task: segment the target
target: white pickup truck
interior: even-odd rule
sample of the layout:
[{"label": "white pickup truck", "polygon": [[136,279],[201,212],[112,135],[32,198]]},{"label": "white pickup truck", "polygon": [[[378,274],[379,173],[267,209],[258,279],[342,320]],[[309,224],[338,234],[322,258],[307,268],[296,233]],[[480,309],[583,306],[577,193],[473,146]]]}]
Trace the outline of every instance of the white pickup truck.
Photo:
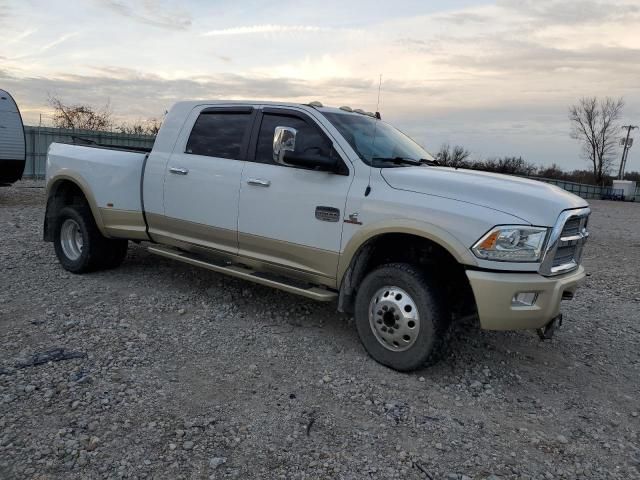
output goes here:
[{"label": "white pickup truck", "polygon": [[495,330],[538,329],[541,335],[550,334],[558,320],[561,300],[571,298],[585,274],[580,264],[590,211],[585,200],[550,185],[521,178],[440,167],[422,147],[375,115],[346,107],[328,109],[317,102],[308,104],[220,101],[178,102],[168,113],[150,152],[94,145],[51,144],[47,161],[47,203],[43,239],[54,242],[56,253],[64,269],[78,273],[118,266],[126,256],[128,241],[147,242],[151,253],[323,301],[337,301],[338,310],[353,315],[364,347],[374,359],[396,370],[411,370],[436,361],[442,353],[450,323],[461,316],[476,315],[482,328]]}]

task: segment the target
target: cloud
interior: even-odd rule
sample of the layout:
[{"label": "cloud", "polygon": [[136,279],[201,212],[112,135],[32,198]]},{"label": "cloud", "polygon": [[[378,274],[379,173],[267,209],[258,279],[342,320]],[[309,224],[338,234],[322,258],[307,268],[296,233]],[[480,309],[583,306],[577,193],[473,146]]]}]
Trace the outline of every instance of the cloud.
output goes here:
[{"label": "cloud", "polygon": [[[144,73],[129,69],[116,67],[95,67],[92,75],[78,75],[60,74],[46,76],[18,77],[0,69],[0,83],[6,86],[22,102],[28,103],[28,110],[39,108],[42,113],[48,95],[54,95],[72,103],[98,105],[110,101],[115,113],[125,118],[137,118],[154,116],[168,108],[176,101],[188,99],[237,99],[288,100],[306,102],[318,98],[318,92],[322,92],[322,99],[334,98],[343,100],[371,94],[373,84],[367,80],[350,78],[325,80],[320,82],[311,82],[287,78],[272,78],[258,75],[222,74],[176,79],[166,79],[158,75]],[[402,89],[403,85],[395,85],[394,89]]]},{"label": "cloud", "polygon": [[[34,28],[30,28],[25,30],[21,33],[10,38],[5,42],[5,45],[10,45],[21,41],[32,35],[38,31]],[[1,22],[1,13],[0,15],[0,24]],[[2,4],[0,4],[0,8],[2,8]]]},{"label": "cloud", "polygon": [[499,0],[498,5],[507,10],[535,21],[538,24],[547,26],[560,24],[565,25],[573,25],[608,22],[621,22],[637,20],[640,13],[640,6],[637,2],[623,1],[610,1],[606,2],[591,0],[553,0],[549,1],[531,0]]},{"label": "cloud", "polygon": [[474,41],[477,48],[467,54],[451,54],[445,55],[441,52],[440,62],[451,65],[462,66],[467,69],[496,73],[524,72],[537,73],[544,75],[560,71],[584,71],[588,70],[609,76],[613,70],[618,75],[634,72],[640,77],[640,49],[620,46],[607,46],[593,45],[577,49],[561,48],[539,44],[527,41],[518,41],[512,40],[507,46],[500,38],[483,38],[477,37]]},{"label": "cloud", "polygon": [[[80,32],[71,32],[63,35],[53,40],[39,46],[34,50],[29,53],[8,57],[8,60],[21,60],[38,56],[57,46],[78,35]],[[25,32],[29,34],[32,32]]]},{"label": "cloud", "polygon": [[147,0],[142,2],[130,4],[122,0],[97,0],[99,4],[117,14],[145,24],[161,28],[176,30],[186,30],[190,28],[192,23],[191,16],[187,13],[178,9],[167,10],[161,0]]},{"label": "cloud", "polygon": [[79,32],[72,32],[65,34],[54,40],[41,46],[40,51],[41,52],[43,52],[52,48],[79,34]]},{"label": "cloud", "polygon": [[10,16],[11,13],[9,5],[7,1],[5,0],[0,0],[0,27],[5,26],[3,25],[8,24],[8,20]]},{"label": "cloud", "polygon": [[203,33],[204,36],[223,36],[242,35],[265,34],[298,33],[312,33],[327,32],[333,30],[329,28],[309,25],[288,25],[266,24],[256,25],[213,30]]},{"label": "cloud", "polygon": [[471,24],[482,24],[491,22],[492,17],[488,15],[471,11],[460,11],[434,16],[435,20],[451,23],[459,26]]}]

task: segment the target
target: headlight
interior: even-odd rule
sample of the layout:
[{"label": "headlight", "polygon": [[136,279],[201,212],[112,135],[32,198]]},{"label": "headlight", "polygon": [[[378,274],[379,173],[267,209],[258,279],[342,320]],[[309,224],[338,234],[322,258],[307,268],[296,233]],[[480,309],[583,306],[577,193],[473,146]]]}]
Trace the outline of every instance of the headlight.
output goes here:
[{"label": "headlight", "polygon": [[500,226],[493,229],[485,235],[473,246],[472,250],[476,256],[483,259],[495,261],[518,262],[536,262],[540,260],[547,235],[548,229],[540,227],[512,226]]}]

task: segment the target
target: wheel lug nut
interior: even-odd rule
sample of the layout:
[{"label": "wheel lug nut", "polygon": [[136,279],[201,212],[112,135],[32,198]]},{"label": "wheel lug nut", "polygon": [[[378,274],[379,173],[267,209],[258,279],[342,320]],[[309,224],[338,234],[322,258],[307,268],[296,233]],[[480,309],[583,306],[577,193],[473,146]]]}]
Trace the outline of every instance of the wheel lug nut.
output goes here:
[{"label": "wheel lug nut", "polygon": [[389,328],[388,331],[388,333],[393,334],[391,333],[395,333],[394,332],[393,328]]}]

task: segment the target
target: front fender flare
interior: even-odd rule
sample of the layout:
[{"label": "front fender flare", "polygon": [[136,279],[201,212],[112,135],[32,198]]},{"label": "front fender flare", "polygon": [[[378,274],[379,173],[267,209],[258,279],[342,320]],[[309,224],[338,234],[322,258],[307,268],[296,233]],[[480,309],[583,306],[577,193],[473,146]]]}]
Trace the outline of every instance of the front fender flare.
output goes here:
[{"label": "front fender flare", "polygon": [[429,240],[440,246],[450,253],[460,264],[473,266],[477,266],[477,262],[468,247],[447,231],[433,224],[412,219],[396,218],[373,223],[359,229],[348,241],[341,253],[337,273],[337,284],[340,285],[354,258],[362,246],[372,239],[382,234],[395,233],[409,234]]}]

